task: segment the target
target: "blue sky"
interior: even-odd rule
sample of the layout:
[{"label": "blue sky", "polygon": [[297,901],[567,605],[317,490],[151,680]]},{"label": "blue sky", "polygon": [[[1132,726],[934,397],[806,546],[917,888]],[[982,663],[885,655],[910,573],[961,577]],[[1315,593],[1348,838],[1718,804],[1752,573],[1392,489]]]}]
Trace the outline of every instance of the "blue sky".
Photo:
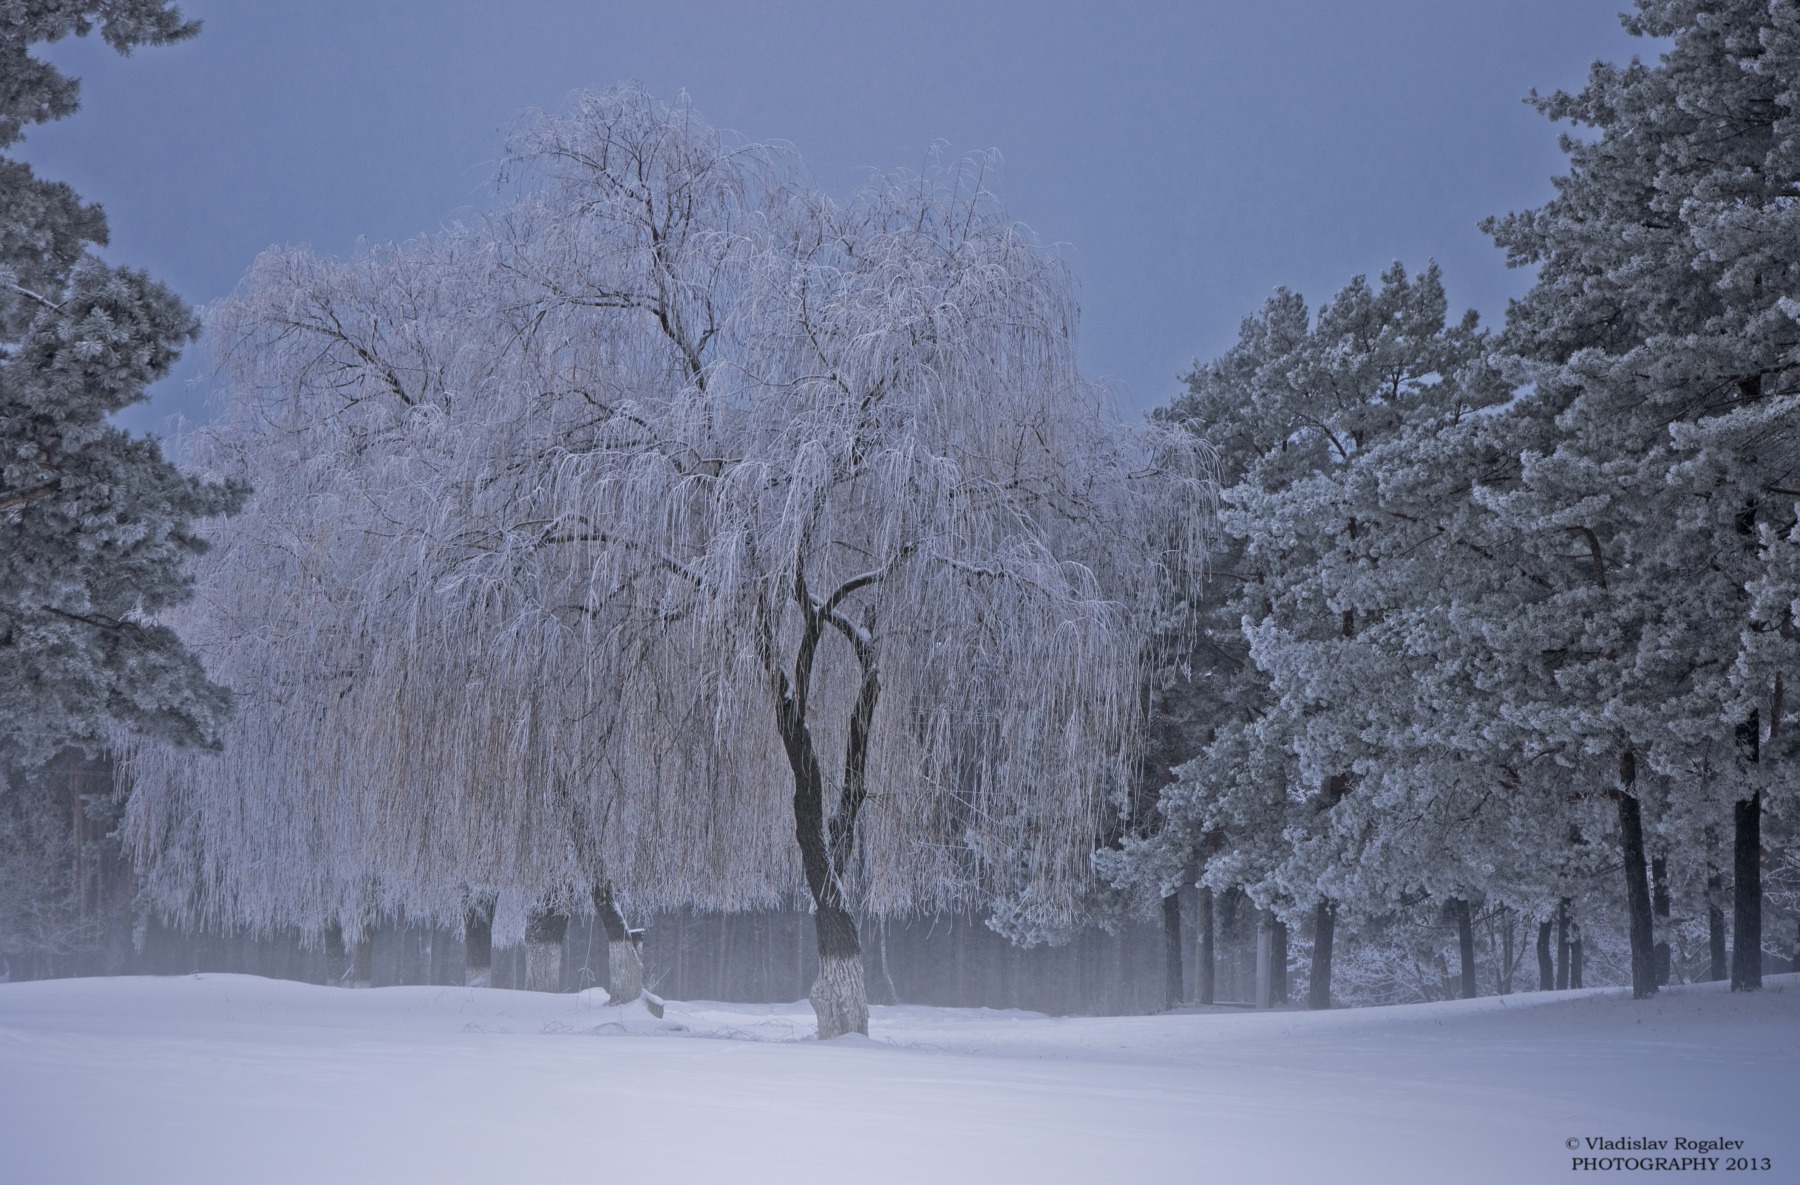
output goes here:
[{"label": "blue sky", "polygon": [[[1655,52],[1619,29],[1619,0],[1193,0],[1187,3],[1061,2],[614,0],[185,0],[182,10],[206,22],[198,40],[119,59],[91,40],[51,46],[47,54],[85,79],[81,113],[31,133],[22,155],[105,206],[113,227],[112,259],[144,267],[198,305],[225,295],[266,245],[304,243],[326,254],[418,234],[481,204],[509,124],[522,107],[558,107],[570,92],[634,79],[665,98],[685,89],[708,120],[751,137],[794,143],[823,188],[846,194],[868,168],[919,167],[933,142],[1003,153],[1001,192],[1016,215],[1064,249],[1082,284],[1084,365],[1114,384],[1129,415],[1172,398],[1180,371],[1232,344],[1238,322],[1280,284],[1320,302],[1355,274],[1439,260],[1455,307],[1475,306],[1492,323],[1527,282],[1475,228],[1481,217],[1542,203],[1561,164],[1555,129],[1520,101],[1528,91],[1580,87],[1589,62]],[[163,431],[172,413],[202,417],[197,350],[127,423]]]}]

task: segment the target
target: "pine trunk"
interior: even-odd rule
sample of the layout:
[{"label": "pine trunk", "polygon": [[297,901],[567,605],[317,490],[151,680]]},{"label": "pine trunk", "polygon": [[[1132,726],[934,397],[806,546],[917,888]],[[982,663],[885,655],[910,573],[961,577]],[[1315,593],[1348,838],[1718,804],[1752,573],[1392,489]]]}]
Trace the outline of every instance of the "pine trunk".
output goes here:
[{"label": "pine trunk", "polygon": [[1671,977],[1671,955],[1668,935],[1671,913],[1671,896],[1668,883],[1668,865],[1666,855],[1659,855],[1653,859],[1651,867],[1652,881],[1652,904],[1656,930],[1656,939],[1654,947],[1655,981],[1659,987],[1668,985]]},{"label": "pine trunk", "polygon": [[466,986],[486,988],[492,985],[492,925],[496,901],[492,895],[475,895],[470,898],[465,909],[465,967],[464,982]]},{"label": "pine trunk", "polygon": [[1536,947],[1539,975],[1539,991],[1555,990],[1555,968],[1552,953],[1553,922],[1546,920],[1539,924]]},{"label": "pine trunk", "polygon": [[1734,805],[1734,864],[1731,990],[1735,992],[1758,991],[1762,986],[1762,897],[1760,815],[1760,791]]},{"label": "pine trunk", "polygon": [[1574,989],[1583,988],[1584,952],[1579,923],[1571,922],[1570,929],[1570,986]]},{"label": "pine trunk", "polygon": [[533,908],[527,915],[525,936],[526,958],[526,990],[552,993],[561,991],[562,955],[569,915],[548,905]]},{"label": "pine trunk", "polygon": [[1288,977],[1288,928],[1285,922],[1277,918],[1271,918],[1271,995],[1273,1004],[1284,1005],[1289,1001],[1290,995]]},{"label": "pine trunk", "polygon": [[1497,993],[1503,996],[1512,994],[1513,988],[1515,963],[1515,915],[1510,907],[1502,907],[1500,912],[1504,922],[1501,928],[1502,946],[1501,964],[1496,979]]},{"label": "pine trunk", "polygon": [[1642,825],[1641,806],[1632,789],[1635,779],[1635,758],[1628,750],[1621,762],[1622,789],[1617,798],[1617,809],[1620,828],[1620,843],[1629,919],[1629,938],[1633,997],[1637,999],[1647,999],[1657,994],[1654,942],[1654,924]]},{"label": "pine trunk", "polygon": [[1172,893],[1162,898],[1161,909],[1163,928],[1165,979],[1164,987],[1165,1009],[1174,1009],[1184,1004],[1183,961],[1180,897],[1179,893]]},{"label": "pine trunk", "polygon": [[1337,903],[1329,899],[1322,899],[1315,908],[1314,921],[1314,941],[1308,993],[1308,1008],[1314,1010],[1326,1010],[1332,1008],[1331,985],[1332,964]]},{"label": "pine trunk", "polygon": [[1707,884],[1708,939],[1709,961],[1708,980],[1714,982],[1726,980],[1729,976],[1725,917],[1722,905],[1724,894],[1722,875],[1716,867],[1710,869]]},{"label": "pine trunk", "polygon": [[1556,919],[1557,954],[1556,977],[1556,990],[1565,990],[1571,987],[1571,972],[1570,915],[1571,899],[1563,898],[1559,903]]},{"label": "pine trunk", "polygon": [[1449,907],[1457,930],[1460,968],[1460,998],[1467,999],[1474,998],[1478,993],[1476,974],[1475,949],[1471,906],[1465,898],[1457,897],[1449,899]]},{"label": "pine trunk", "polygon": [[1259,1009],[1270,1008],[1273,1003],[1272,979],[1273,951],[1273,936],[1272,921],[1264,911],[1258,910],[1255,942],[1254,1006]]},{"label": "pine trunk", "polygon": [[1215,931],[1213,893],[1211,887],[1201,886],[1196,893],[1195,925],[1196,929],[1196,1004],[1211,1005],[1215,1003],[1216,991]]}]

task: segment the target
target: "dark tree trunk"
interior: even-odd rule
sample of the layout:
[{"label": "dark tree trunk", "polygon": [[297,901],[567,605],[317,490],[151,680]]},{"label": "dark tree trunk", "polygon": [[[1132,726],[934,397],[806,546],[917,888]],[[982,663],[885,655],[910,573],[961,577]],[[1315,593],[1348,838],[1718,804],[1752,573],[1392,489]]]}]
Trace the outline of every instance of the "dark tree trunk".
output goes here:
[{"label": "dark tree trunk", "polygon": [[1547,920],[1539,923],[1536,946],[1539,976],[1539,991],[1555,990],[1555,968],[1552,953],[1552,940],[1553,924]]},{"label": "dark tree trunk", "polygon": [[607,989],[611,1004],[624,1004],[638,999],[643,993],[643,970],[639,940],[642,931],[631,931],[617,906],[610,882],[602,881],[593,887],[591,895],[597,918],[605,934],[608,948],[608,978]]},{"label": "dark tree trunk", "polygon": [[1760,791],[1734,805],[1734,864],[1731,990],[1735,992],[1757,991],[1762,988],[1762,908],[1760,810]]},{"label": "dark tree trunk", "polygon": [[1655,983],[1660,987],[1668,985],[1671,977],[1671,956],[1668,935],[1671,913],[1671,896],[1668,883],[1668,865],[1666,855],[1659,855],[1652,860],[1652,905],[1656,929],[1656,938],[1654,949]]},{"label": "dark tree trunk", "polygon": [[562,953],[569,917],[563,910],[548,903],[541,903],[527,912],[525,935],[526,963],[526,990],[541,992],[557,992],[561,991]]},{"label": "dark tree trunk", "polygon": [[1196,930],[1196,1003],[1203,1005],[1214,1005],[1216,990],[1215,927],[1212,888],[1202,885],[1196,892],[1195,924]]},{"label": "dark tree trunk", "polygon": [[853,1033],[868,1034],[868,1010],[866,983],[857,926],[845,900],[842,880],[855,848],[857,818],[866,796],[868,752],[874,713],[881,689],[875,656],[867,642],[849,637],[862,671],[859,690],[848,724],[843,778],[836,808],[827,816],[825,781],[808,719],[808,700],[817,646],[830,623],[807,595],[800,598],[805,622],[791,681],[774,655],[773,610],[763,612],[758,648],[774,692],[776,723],[794,779],[793,812],[802,872],[814,905],[814,919],[820,968],[808,998],[816,1013],[820,1040]]},{"label": "dark tree trunk", "polygon": [[1457,931],[1460,968],[1460,998],[1469,999],[1479,994],[1476,976],[1475,949],[1471,906],[1465,898],[1455,897],[1449,900],[1449,909]]},{"label": "dark tree trunk", "polygon": [[1254,1004],[1258,1009],[1272,1007],[1275,1002],[1274,987],[1274,918],[1265,910],[1258,909],[1255,936],[1255,972]]},{"label": "dark tree trunk", "polygon": [[[1733,920],[1731,974],[1731,991],[1760,991],[1762,975],[1762,895],[1760,817],[1760,790],[1734,804],[1733,885]],[[1737,729],[1737,738],[1745,759],[1753,771],[1760,761],[1761,726],[1759,711],[1754,711]],[[1772,726],[1778,722],[1778,716],[1772,720]]]},{"label": "dark tree trunk", "polygon": [[1570,988],[1579,989],[1583,987],[1584,953],[1581,928],[1578,923],[1571,921],[1570,928]]},{"label": "dark tree trunk", "polygon": [[1271,985],[1272,1001],[1276,1004],[1286,1004],[1290,998],[1288,975],[1288,927],[1284,921],[1274,917],[1271,924],[1272,936]]},{"label": "dark tree trunk", "polygon": [[1623,871],[1626,883],[1633,997],[1646,1000],[1657,993],[1654,944],[1654,925],[1642,825],[1641,806],[1634,793],[1635,773],[1635,755],[1628,749],[1621,759],[1621,788],[1617,801]]},{"label": "dark tree trunk", "polygon": [[464,980],[466,987],[492,987],[492,928],[496,899],[492,894],[473,894],[466,904],[464,921],[465,969]]},{"label": "dark tree trunk", "polygon": [[1570,950],[1570,918],[1571,898],[1562,898],[1559,903],[1556,918],[1557,955],[1556,974],[1556,990],[1565,990],[1571,987]]},{"label": "dark tree trunk", "polygon": [[1515,965],[1515,913],[1510,907],[1502,907],[1500,911],[1503,922],[1501,927],[1502,945],[1501,965],[1496,978],[1497,993],[1503,996],[1512,994],[1513,989]]},{"label": "dark tree trunk", "polygon": [[1709,868],[1707,884],[1708,941],[1709,961],[1708,980],[1714,982],[1726,980],[1729,976],[1725,917],[1722,905],[1724,894],[1722,875],[1717,867]]},{"label": "dark tree trunk", "polygon": [[1326,1010],[1332,1007],[1331,978],[1337,902],[1322,898],[1315,908],[1313,953],[1308,992],[1308,1008],[1314,1010]]},{"label": "dark tree trunk", "polygon": [[1183,955],[1181,935],[1181,910],[1179,893],[1172,893],[1162,898],[1161,907],[1164,952],[1165,988],[1165,1009],[1174,1009],[1185,1003],[1183,976]]}]

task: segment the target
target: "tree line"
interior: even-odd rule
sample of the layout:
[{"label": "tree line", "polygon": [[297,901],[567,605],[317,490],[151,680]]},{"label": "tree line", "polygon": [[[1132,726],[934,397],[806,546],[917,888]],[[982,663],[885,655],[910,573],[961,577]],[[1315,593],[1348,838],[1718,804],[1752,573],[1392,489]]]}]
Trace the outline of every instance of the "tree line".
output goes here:
[{"label": "tree line", "polygon": [[[1743,991],[1761,984],[1765,863],[1782,849],[1792,798],[1784,675],[1795,655],[1797,449],[1796,23],[1779,7],[1642,0],[1627,26],[1669,46],[1654,64],[1596,65],[1584,91],[1532,98],[1544,115],[1576,125],[1553,200],[1484,227],[1537,280],[1495,333],[1450,315],[1440,274],[1394,267],[1314,308],[1282,289],[1145,424],[1121,425],[1075,363],[1076,300],[1061,261],[1005,213],[981,155],[876,178],[846,202],[819,193],[790,149],[737,140],[631,86],[523,119],[508,148],[495,211],[433,235],[336,259],[272,250],[206,321],[227,401],[183,474],[103,420],[166,370],[194,322],[147,279],[97,264],[98,212],[10,164],[7,310],[4,630],[6,756],[23,785],[67,748],[119,751],[130,792],[122,824],[146,906],[184,925],[295,931],[350,964],[383,917],[463,930],[475,981],[498,914],[522,909],[533,982],[553,985],[570,916],[603,922],[616,996],[642,989],[631,920],[653,911],[806,908],[814,919],[820,1035],[867,1031],[866,920],[979,910],[1000,934],[1031,944],[1158,903],[1175,933],[1191,898],[1199,998],[1212,997],[1215,900],[1258,909],[1258,994],[1285,997],[1289,938],[1305,949],[1310,1005],[1333,1004],[1333,968],[1411,917],[1457,931],[1461,991],[1474,994],[1477,926],[1504,939],[1505,984],[1534,933],[1542,986],[1578,984],[1598,877],[1623,904],[1634,994],[1669,978],[1673,902],[1705,905],[1712,973]],[[169,4],[94,5],[10,34],[6,50],[43,93],[10,109],[11,128],[74,108],[72,84],[24,53],[31,42],[98,25],[121,50],[191,33]]]},{"label": "tree line", "polygon": [[1796,22],[1783,5],[1644,2],[1626,22],[1632,33],[1669,41],[1658,64],[1595,65],[1583,91],[1532,97],[1540,113],[1575,126],[1563,141],[1570,165],[1548,204],[1483,224],[1512,263],[1537,273],[1496,334],[1450,318],[1437,269],[1357,280],[1316,310],[1284,290],[1244,322],[1237,345],[1187,376],[1188,392],[1157,414],[1208,436],[1221,457],[1222,541],[1205,594],[1188,609],[1203,622],[1201,642],[1165,673],[1161,687],[1180,763],[1160,789],[1155,828],[1125,839],[1101,861],[1119,885],[1247,887],[1274,926],[1311,929],[1310,1005],[1329,1007],[1335,933],[1426,907],[1457,926],[1465,991],[1474,992],[1471,908],[1507,909],[1534,920],[1546,988],[1553,930],[1566,946],[1571,903],[1604,874],[1625,904],[1633,995],[1647,998],[1668,978],[1671,897],[1679,894],[1708,916],[1710,978],[1724,978],[1728,910],[1733,989],[1755,990],[1762,979],[1764,819],[1791,826],[1793,750],[1784,683],[1795,657],[1795,499],[1800,496],[1795,122]]}]

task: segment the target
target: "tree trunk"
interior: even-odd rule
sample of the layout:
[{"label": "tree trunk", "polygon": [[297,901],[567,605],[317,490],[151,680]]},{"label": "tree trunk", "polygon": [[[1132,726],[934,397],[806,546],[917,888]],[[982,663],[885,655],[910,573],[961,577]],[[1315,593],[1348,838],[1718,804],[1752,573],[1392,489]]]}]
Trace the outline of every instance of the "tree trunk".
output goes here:
[{"label": "tree trunk", "polygon": [[1552,953],[1552,942],[1553,922],[1546,920],[1539,923],[1536,946],[1539,976],[1539,991],[1555,990],[1555,968]]},{"label": "tree trunk", "polygon": [[1273,922],[1266,912],[1258,909],[1255,937],[1255,971],[1254,1006],[1259,1009],[1270,1008],[1273,1003]]},{"label": "tree trunk", "polygon": [[1642,826],[1641,806],[1633,791],[1635,779],[1635,756],[1628,749],[1621,759],[1621,791],[1617,798],[1621,851],[1628,909],[1632,986],[1634,999],[1648,999],[1657,993],[1654,944],[1654,925]]},{"label": "tree trunk", "polygon": [[803,875],[813,902],[820,971],[808,997],[817,1015],[819,1039],[830,1039],[851,1033],[868,1034],[868,1003],[859,936],[841,882],[855,848],[857,818],[866,796],[868,749],[880,684],[874,653],[865,642],[852,640],[863,675],[847,731],[843,780],[836,808],[827,816],[824,779],[806,714],[815,650],[828,623],[803,597],[805,625],[791,682],[774,656],[773,619],[765,612],[758,649],[771,678],[777,727],[794,779],[793,812]]},{"label": "tree trunk", "polygon": [[1584,952],[1580,925],[1572,920],[1570,924],[1570,986],[1574,989],[1583,988]]},{"label": "tree trunk", "polygon": [[1195,924],[1196,928],[1196,1004],[1211,1005],[1216,1001],[1215,925],[1212,888],[1202,885],[1196,892]]},{"label": "tree trunk", "polygon": [[1472,912],[1469,902],[1463,897],[1452,897],[1448,904],[1457,932],[1460,968],[1460,998],[1470,999],[1478,996]]},{"label": "tree trunk", "polygon": [[1161,906],[1165,971],[1164,982],[1165,1009],[1174,1009],[1184,1004],[1183,957],[1181,934],[1180,893],[1172,893],[1162,898]]},{"label": "tree trunk", "polygon": [[608,993],[611,1004],[624,1004],[638,999],[643,993],[643,970],[639,937],[642,931],[631,931],[617,906],[610,882],[602,881],[592,888],[592,897],[597,917],[606,935],[608,950]]},{"label": "tree trunk", "polygon": [[1762,988],[1762,897],[1760,821],[1760,791],[1734,805],[1734,864],[1731,990],[1735,992],[1757,991]]},{"label": "tree trunk", "polygon": [[1660,854],[1652,860],[1652,906],[1656,931],[1654,950],[1655,981],[1658,987],[1669,985],[1671,976],[1671,955],[1668,935],[1671,913],[1671,896],[1668,883],[1668,866],[1666,854]]},{"label": "tree trunk", "polygon": [[552,993],[561,991],[562,952],[568,921],[568,914],[548,904],[541,904],[532,908],[527,914],[525,936],[526,960],[526,990]]},{"label": "tree trunk", "polygon": [[467,987],[492,987],[492,928],[496,899],[492,894],[473,894],[468,900],[465,910],[465,969],[464,982]]},{"label": "tree trunk", "polygon": [[1714,982],[1726,980],[1729,974],[1728,966],[1725,918],[1722,906],[1724,892],[1721,872],[1715,867],[1710,867],[1707,882],[1708,945],[1709,955],[1708,980]]},{"label": "tree trunk", "polygon": [[1271,917],[1272,942],[1271,947],[1271,995],[1273,1004],[1286,1004],[1290,997],[1288,974],[1288,928],[1285,922],[1277,917]]},{"label": "tree trunk", "polygon": [[868,1034],[868,1014],[867,995],[860,944],[853,918],[847,911],[835,906],[820,906],[815,915],[821,969],[808,997],[817,1017],[820,1039],[828,1039],[853,1033]]},{"label": "tree trunk", "polygon": [[1502,907],[1500,911],[1502,919],[1501,931],[1502,941],[1501,965],[1496,978],[1497,993],[1503,996],[1510,995],[1513,990],[1513,978],[1516,965],[1515,958],[1515,913],[1510,907]]},{"label": "tree trunk", "polygon": [[1332,964],[1337,902],[1322,898],[1314,910],[1314,941],[1308,993],[1308,1008],[1314,1010],[1326,1010],[1332,1008],[1331,987]]},{"label": "tree trunk", "polygon": [[345,986],[349,971],[346,946],[342,929],[339,923],[333,922],[326,929],[324,937],[325,967],[325,983],[330,986]]},{"label": "tree trunk", "polygon": [[1556,990],[1567,990],[1571,985],[1570,960],[1570,914],[1571,898],[1563,898],[1559,902],[1556,918],[1557,955],[1556,970]]},{"label": "tree trunk", "polygon": [[[879,956],[883,982],[891,1005],[900,1005],[901,999],[891,973],[888,951],[886,918],[882,917],[877,920]],[[1005,1006],[1016,1007],[1016,1002],[1011,998],[1016,986],[1012,975],[1014,947],[1009,943],[1006,949],[1002,966],[1002,996]]]},{"label": "tree trunk", "polygon": [[373,986],[373,950],[374,928],[372,925],[364,928],[354,948],[353,963],[351,973],[351,986],[355,988],[369,988]]}]

